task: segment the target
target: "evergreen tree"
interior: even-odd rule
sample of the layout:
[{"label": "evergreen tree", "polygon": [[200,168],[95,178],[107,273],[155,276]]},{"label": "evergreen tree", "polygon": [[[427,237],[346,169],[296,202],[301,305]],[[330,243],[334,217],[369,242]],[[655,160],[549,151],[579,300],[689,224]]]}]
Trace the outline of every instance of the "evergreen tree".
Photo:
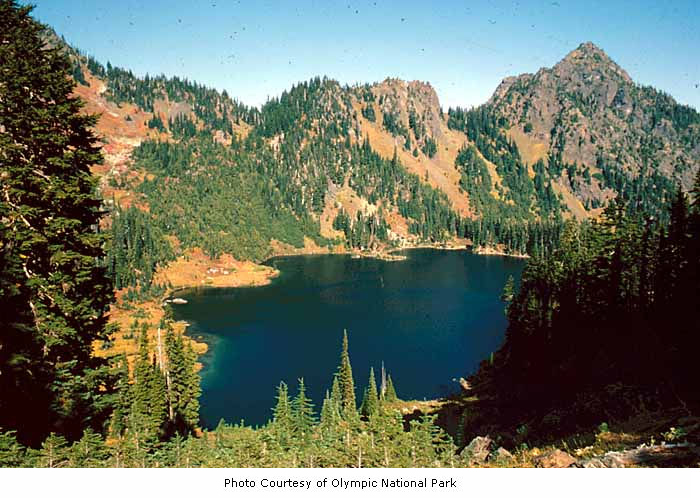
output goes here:
[{"label": "evergreen tree", "polygon": [[69,452],[68,443],[63,436],[52,433],[44,440],[38,453],[38,459],[36,463],[36,467],[50,468],[67,467],[69,456]]},{"label": "evergreen tree", "polygon": [[106,311],[112,298],[111,287],[103,269],[98,264],[103,257],[104,236],[97,231],[102,214],[90,166],[102,162],[101,153],[91,129],[97,118],[81,114],[82,102],[71,95],[75,82],[70,76],[71,64],[62,49],[46,45],[44,38],[45,28],[29,17],[30,7],[20,7],[12,0],[0,0],[0,166],[2,180],[0,259],[3,263],[0,273],[0,306],[13,313],[3,313],[0,322],[3,335],[0,353],[0,427],[17,430],[21,440],[38,443],[52,428],[73,439],[80,437],[86,423],[100,431],[110,411],[106,400],[110,393],[104,389],[105,362],[92,357],[92,343],[105,337]]},{"label": "evergreen tree", "polygon": [[291,401],[291,413],[294,432],[302,438],[307,438],[311,433],[316,421],[314,414],[313,405],[311,401],[306,395],[306,389],[303,378],[299,378],[299,383],[297,396]]},{"label": "evergreen tree", "polygon": [[291,407],[286,383],[281,382],[277,389],[277,402],[273,412],[273,416],[272,427],[278,443],[282,446],[286,446],[289,441],[292,431],[293,425]]},{"label": "evergreen tree", "polygon": [[122,354],[115,359],[116,383],[117,396],[114,407],[110,429],[111,436],[116,437],[121,437],[128,423],[128,417],[133,400],[133,396],[131,385],[129,379],[129,372],[128,361],[126,355]]},{"label": "evergreen tree", "polygon": [[348,349],[348,342],[347,331],[344,330],[342,345],[341,358],[337,376],[339,385],[341,400],[341,413],[344,419],[348,421],[356,419],[357,415],[357,411],[354,382],[353,378]]},{"label": "evergreen tree", "polygon": [[80,440],[75,442],[70,449],[70,467],[82,468],[91,467],[104,467],[108,459],[109,453],[104,441],[101,436],[90,429],[87,429]]},{"label": "evergreen tree", "polygon": [[319,426],[322,433],[325,434],[332,434],[337,426],[340,417],[337,406],[333,401],[328,391],[327,390],[324,398],[320,415],[320,422]]},{"label": "evergreen tree", "polygon": [[385,398],[386,401],[389,402],[397,401],[398,399],[392,379],[389,373],[387,380]]},{"label": "evergreen tree", "polygon": [[152,367],[150,372],[148,385],[149,399],[149,409],[148,416],[153,431],[156,438],[160,440],[165,434],[168,417],[168,411],[167,388],[165,375],[157,363],[154,356]]},{"label": "evergreen tree", "polygon": [[515,285],[513,275],[509,275],[501,295],[501,300],[506,303],[510,303],[514,297],[515,289]]},{"label": "evergreen tree", "polygon": [[373,367],[371,366],[368,384],[361,407],[361,413],[364,417],[369,418],[377,412],[379,405],[379,399]]},{"label": "evergreen tree", "polygon": [[342,408],[342,395],[339,378],[337,373],[333,376],[333,380],[330,395],[330,406],[340,415]]},{"label": "evergreen tree", "polygon": [[0,432],[0,467],[6,468],[9,467],[21,467],[25,461],[26,455],[26,450],[17,440],[15,431],[10,431],[6,432]]},{"label": "evergreen tree", "polygon": [[505,303],[505,307],[504,312],[507,316],[508,305],[512,302],[515,292],[515,286],[514,277],[510,274],[505,284],[502,292],[500,297],[501,301]]},{"label": "evergreen tree", "polygon": [[200,377],[196,369],[197,354],[194,350],[190,341],[187,341],[184,346],[184,365],[186,374],[184,379],[185,385],[183,396],[181,400],[181,412],[185,425],[190,432],[194,430],[197,426],[199,421],[199,407],[200,409],[199,397],[201,394],[201,388]]},{"label": "evergreen tree", "polygon": [[152,445],[159,441],[164,434],[165,424],[168,418],[167,397],[167,389],[165,377],[156,362],[155,355],[151,361],[146,324],[144,326],[139,343],[138,357],[134,366],[133,402],[131,408],[127,427],[137,449],[145,451]]}]

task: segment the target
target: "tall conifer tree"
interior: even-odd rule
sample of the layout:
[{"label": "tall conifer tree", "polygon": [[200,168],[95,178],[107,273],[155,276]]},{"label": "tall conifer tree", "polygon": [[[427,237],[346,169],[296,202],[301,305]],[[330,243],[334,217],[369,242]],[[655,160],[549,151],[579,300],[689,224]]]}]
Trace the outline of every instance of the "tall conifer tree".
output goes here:
[{"label": "tall conifer tree", "polygon": [[368,386],[365,392],[361,410],[362,415],[369,418],[377,412],[379,405],[379,399],[373,367],[371,367],[370,372]]},{"label": "tall conifer tree", "polygon": [[298,395],[293,399],[291,404],[294,429],[301,438],[308,437],[311,433],[316,421],[312,402],[306,395],[306,389],[303,378],[299,378]]},{"label": "tall conifer tree", "polygon": [[338,379],[341,397],[341,415],[347,420],[354,419],[357,415],[357,411],[354,382],[353,378],[348,349],[348,339],[347,332],[345,329],[342,343],[341,360],[338,372]]},{"label": "tall conifer tree", "polygon": [[106,373],[105,364],[92,356],[92,343],[105,337],[106,311],[112,297],[110,284],[99,264],[103,257],[104,237],[97,230],[102,214],[90,166],[103,160],[91,129],[97,118],[81,114],[83,103],[71,95],[75,83],[70,76],[71,64],[62,50],[47,43],[45,27],[28,17],[32,7],[19,7],[14,0],[0,0],[0,221],[0,258],[4,263],[0,272],[0,306],[12,313],[3,313],[0,322],[2,333],[0,348],[0,425],[8,429],[17,428],[22,439],[35,443],[53,429],[72,439],[79,438],[86,423],[101,431],[108,412],[101,372]]}]

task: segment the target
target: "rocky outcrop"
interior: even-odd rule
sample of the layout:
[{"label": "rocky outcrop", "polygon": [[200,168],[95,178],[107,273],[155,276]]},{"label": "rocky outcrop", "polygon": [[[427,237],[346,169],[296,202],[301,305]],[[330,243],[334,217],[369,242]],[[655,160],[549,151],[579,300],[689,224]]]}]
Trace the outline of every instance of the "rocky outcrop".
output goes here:
[{"label": "rocky outcrop", "polygon": [[696,171],[700,166],[700,115],[693,109],[679,104],[667,94],[635,83],[627,72],[616,63],[602,50],[590,41],[580,45],[552,68],[543,68],[534,74],[524,74],[514,78],[506,78],[495,91],[488,104],[495,113],[506,120],[511,138],[516,142],[523,158],[531,164],[541,158],[547,163],[550,154],[561,153],[563,162],[577,166],[561,175],[561,185],[571,190],[580,201],[587,205],[592,202],[603,203],[614,195],[615,186],[611,185],[600,176],[603,163],[628,178],[657,173],[675,182],[679,180],[685,189],[690,188]]}]

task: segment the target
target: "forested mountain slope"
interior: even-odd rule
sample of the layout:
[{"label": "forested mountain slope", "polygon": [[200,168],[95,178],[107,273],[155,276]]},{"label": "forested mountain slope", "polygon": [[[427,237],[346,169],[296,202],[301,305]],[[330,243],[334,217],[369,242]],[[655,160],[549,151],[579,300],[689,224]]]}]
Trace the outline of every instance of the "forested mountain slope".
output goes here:
[{"label": "forested mountain slope", "polygon": [[312,251],[341,244],[354,249],[463,238],[478,246],[491,246],[510,253],[547,252],[567,217],[588,218],[619,193],[634,208],[663,216],[677,181],[687,189],[698,166],[698,113],[657,91],[634,84],[628,75],[593,44],[582,44],[553,68],[504,80],[488,103],[474,110],[452,109],[444,113],[434,89],[427,83],[388,79],[380,83],[348,87],[323,77],[300,83],[258,109],[245,106],[227,95],[178,77],[135,77],[130,71],[103,65],[69,47],[78,94],[87,102],[86,110],[102,114],[96,129],[104,139],[106,163],[100,168],[104,200],[124,208],[132,205],[149,212],[143,220],[176,245],[171,257],[183,249],[199,247],[212,257],[225,252],[241,259],[260,260],[275,251]]}]

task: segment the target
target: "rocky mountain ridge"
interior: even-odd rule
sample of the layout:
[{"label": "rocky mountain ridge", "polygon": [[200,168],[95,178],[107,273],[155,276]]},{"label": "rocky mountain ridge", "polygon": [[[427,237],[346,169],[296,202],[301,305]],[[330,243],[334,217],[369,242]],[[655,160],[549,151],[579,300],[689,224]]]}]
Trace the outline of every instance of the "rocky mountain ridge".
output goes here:
[{"label": "rocky mountain ridge", "polygon": [[[218,143],[229,146],[233,140],[245,140],[252,131],[261,137],[280,162],[284,142],[304,150],[316,139],[358,144],[366,143],[385,160],[396,160],[408,174],[445,196],[445,204],[463,219],[478,220],[485,216],[484,202],[473,199],[475,182],[489,184],[487,204],[501,205],[490,217],[503,220],[509,203],[521,204],[518,216],[542,217],[542,208],[534,208],[545,194],[553,213],[581,219],[597,214],[606,203],[619,194],[630,203],[657,208],[666,202],[677,183],[688,189],[700,164],[700,114],[658,91],[635,84],[628,73],[589,41],[579,46],[553,67],[503,80],[487,103],[476,110],[498,124],[488,132],[502,136],[500,150],[484,148],[484,129],[472,130],[450,124],[450,112],[444,113],[435,90],[429,83],[388,78],[378,83],[346,87],[326,78],[299,85],[259,109],[245,107],[227,95],[178,78],[150,77],[138,78],[126,70],[105,66],[69,48],[75,67],[76,93],[87,102],[86,111],[101,114],[96,130],[104,139],[106,164],[95,169],[103,178],[104,199],[148,209],[148,203],[134,189],[148,175],[131,161],[132,150],[147,140],[178,141],[201,132],[210,133]],[[344,239],[345,235],[333,225],[340,212],[349,213],[349,217],[382,215],[388,223],[390,239],[403,244],[421,242],[409,218],[399,210],[397,198],[380,200],[375,194],[376,186],[360,193],[349,170],[344,170],[342,154],[289,171],[302,199],[297,202],[319,222],[323,237]],[[456,159],[469,147],[484,170],[481,180]],[[516,166],[526,167],[535,191],[525,176],[514,182],[500,161],[506,154]],[[516,202],[511,192],[534,190]],[[305,136],[289,139],[298,130],[304,130]],[[512,151],[502,149],[507,142]]]},{"label": "rocky mountain ridge", "polygon": [[[542,68],[537,73],[505,78],[486,105],[503,120],[510,136],[517,143],[524,160],[531,164],[539,160],[551,163],[553,157],[566,171],[557,178],[558,184],[574,193],[577,198],[589,208],[602,206],[629,183],[643,188],[645,176],[651,184],[665,180],[668,185],[680,184],[685,190],[689,189],[700,163],[700,114],[692,108],[678,104],[673,98],[652,88],[635,84],[630,75],[590,41],[582,44],[552,68]],[[632,194],[626,200],[636,200]]]}]

